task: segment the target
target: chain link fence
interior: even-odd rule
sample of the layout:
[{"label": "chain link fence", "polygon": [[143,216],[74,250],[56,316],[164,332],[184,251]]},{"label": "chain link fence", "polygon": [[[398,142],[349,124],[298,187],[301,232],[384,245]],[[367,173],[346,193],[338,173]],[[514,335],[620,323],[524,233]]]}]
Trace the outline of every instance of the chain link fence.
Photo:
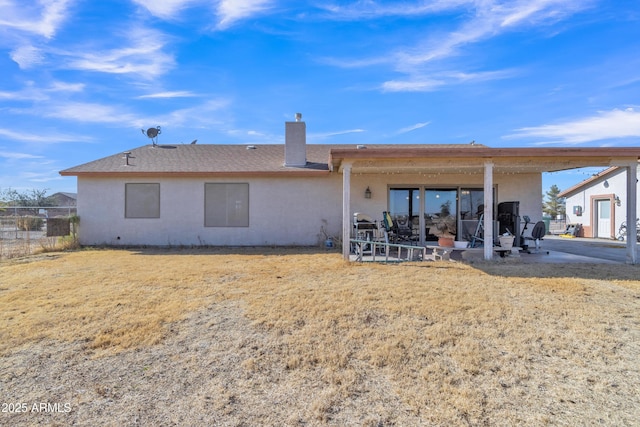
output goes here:
[{"label": "chain link fence", "polygon": [[77,215],[76,206],[36,207],[28,207],[12,206],[0,208],[0,259],[14,258],[48,250],[53,250],[59,247],[62,237],[75,234],[74,226],[77,221],[72,220]]}]

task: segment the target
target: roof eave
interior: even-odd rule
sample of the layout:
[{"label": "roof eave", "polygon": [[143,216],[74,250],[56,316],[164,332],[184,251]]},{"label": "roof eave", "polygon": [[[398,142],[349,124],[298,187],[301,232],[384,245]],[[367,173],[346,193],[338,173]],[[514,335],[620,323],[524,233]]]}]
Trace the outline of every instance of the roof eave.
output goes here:
[{"label": "roof eave", "polygon": [[217,177],[257,177],[276,176],[297,177],[324,176],[332,173],[328,170],[299,170],[273,171],[246,171],[218,172],[197,171],[195,172],[157,172],[153,171],[109,172],[91,172],[87,171],[83,172],[59,171],[61,176],[92,177],[98,177],[100,178],[111,177],[208,177],[216,176]]}]

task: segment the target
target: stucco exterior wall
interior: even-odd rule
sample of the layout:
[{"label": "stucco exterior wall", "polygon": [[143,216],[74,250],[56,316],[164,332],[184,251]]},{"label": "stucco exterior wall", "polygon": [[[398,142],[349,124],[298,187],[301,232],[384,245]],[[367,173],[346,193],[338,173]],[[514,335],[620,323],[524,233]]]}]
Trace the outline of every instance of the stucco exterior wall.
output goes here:
[{"label": "stucco exterior wall", "polygon": [[[82,245],[151,245],[156,246],[207,245],[218,246],[317,245],[324,241],[321,226],[332,236],[341,236],[342,218],[342,173],[332,173],[322,177],[264,177],[212,179],[204,178],[78,178],[78,214],[80,218],[79,240]],[[381,220],[383,211],[388,210],[388,192],[390,187],[402,185],[436,187],[442,186],[482,188],[484,177],[480,175],[365,174],[353,174],[351,181],[351,211],[369,214],[376,220]],[[214,182],[249,183],[249,227],[204,227],[205,184]],[[530,216],[534,222],[541,218],[542,179],[540,174],[514,175],[495,174],[494,180],[498,202],[520,200],[520,214]],[[160,218],[125,218],[125,183],[160,183]],[[367,187],[372,191],[372,199],[365,199],[364,194]]]},{"label": "stucco exterior wall", "polygon": [[[436,188],[441,187],[469,187],[482,188],[484,183],[484,177],[480,175],[464,175],[444,174],[436,175],[412,174],[396,174],[392,175],[384,174],[377,175],[371,174],[354,174],[351,179],[351,202],[352,212],[359,212],[366,213],[377,219],[381,219],[383,211],[388,210],[388,188],[396,186],[408,186]],[[520,201],[520,215],[529,215],[534,223],[542,218],[542,174],[528,174],[510,175],[494,174],[494,184],[496,191],[497,203],[508,201]],[[363,194],[368,186],[372,194],[371,199],[366,199]]]},{"label": "stucco exterior wall", "polygon": [[[198,178],[160,179],[146,178],[140,179],[78,178],[78,213],[80,217],[79,242],[84,245],[145,245],[168,246],[191,245],[236,246],[267,245],[316,245],[321,239],[320,227],[324,225],[331,235],[340,235],[342,208],[341,175],[334,174],[317,178],[288,178],[214,179]],[[204,227],[204,184],[211,182],[249,183],[249,227]],[[131,219],[124,216],[125,183],[144,183],[155,182],[160,183],[160,218]]]}]

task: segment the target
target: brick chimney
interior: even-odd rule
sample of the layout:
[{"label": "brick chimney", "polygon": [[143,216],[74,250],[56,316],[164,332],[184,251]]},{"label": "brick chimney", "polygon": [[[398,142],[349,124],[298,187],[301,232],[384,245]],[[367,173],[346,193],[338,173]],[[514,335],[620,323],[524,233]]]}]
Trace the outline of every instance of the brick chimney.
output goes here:
[{"label": "brick chimney", "polygon": [[302,167],[306,166],[306,122],[301,121],[302,115],[301,113],[296,113],[295,118],[296,118],[296,122],[285,122],[285,161],[284,165],[287,167]]}]

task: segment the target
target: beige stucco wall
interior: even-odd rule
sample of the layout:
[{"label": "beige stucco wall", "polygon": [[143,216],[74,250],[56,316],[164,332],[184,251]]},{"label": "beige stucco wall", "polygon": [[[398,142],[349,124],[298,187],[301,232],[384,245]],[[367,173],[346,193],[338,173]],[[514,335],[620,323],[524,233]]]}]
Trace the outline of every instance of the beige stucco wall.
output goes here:
[{"label": "beige stucco wall", "polygon": [[[377,219],[381,219],[383,211],[388,210],[388,188],[393,186],[438,187],[471,187],[482,188],[484,183],[484,176],[477,174],[458,175],[448,174],[433,175],[415,174],[353,174],[351,181],[351,200],[352,212],[358,212],[367,213]],[[542,174],[512,174],[506,175],[494,174],[494,186],[496,187],[497,203],[508,201],[520,201],[520,215],[528,215],[535,222],[542,219]],[[372,199],[364,199],[364,193],[368,186],[372,193]]]},{"label": "beige stucco wall", "polygon": [[[235,179],[167,179],[132,179],[78,178],[78,213],[80,217],[80,243],[86,245],[150,245],[167,246],[190,245],[235,245],[316,245],[320,238],[320,229],[323,224],[332,235],[340,235],[342,210],[341,187],[341,175],[334,175],[317,178],[291,178],[287,179],[269,178]],[[205,182],[238,182],[249,183],[249,227],[204,227],[204,186]],[[160,219],[132,219],[124,217],[125,182],[160,182]]]},{"label": "beige stucco wall", "polygon": [[[125,179],[78,177],[78,213],[80,217],[80,242],[84,245],[146,245],[169,246],[192,245],[232,246],[275,245],[318,245],[325,239],[320,230],[323,225],[331,236],[341,236],[342,216],[342,173],[332,173],[322,177],[305,178],[295,177],[282,178],[264,177],[216,179],[198,178]],[[479,175],[365,174],[353,174],[351,178],[351,212],[367,213],[377,220],[382,220],[382,212],[388,209],[388,189],[392,186],[402,185],[429,186],[471,186],[482,188],[484,177]],[[249,227],[204,227],[204,184],[208,182],[220,182],[249,183]],[[542,180],[540,174],[502,176],[497,173],[494,177],[498,202],[520,200],[520,214],[530,216],[534,222],[541,219]],[[125,182],[160,182],[160,219],[128,219],[124,217]],[[368,186],[373,197],[367,200],[363,194]]]}]

